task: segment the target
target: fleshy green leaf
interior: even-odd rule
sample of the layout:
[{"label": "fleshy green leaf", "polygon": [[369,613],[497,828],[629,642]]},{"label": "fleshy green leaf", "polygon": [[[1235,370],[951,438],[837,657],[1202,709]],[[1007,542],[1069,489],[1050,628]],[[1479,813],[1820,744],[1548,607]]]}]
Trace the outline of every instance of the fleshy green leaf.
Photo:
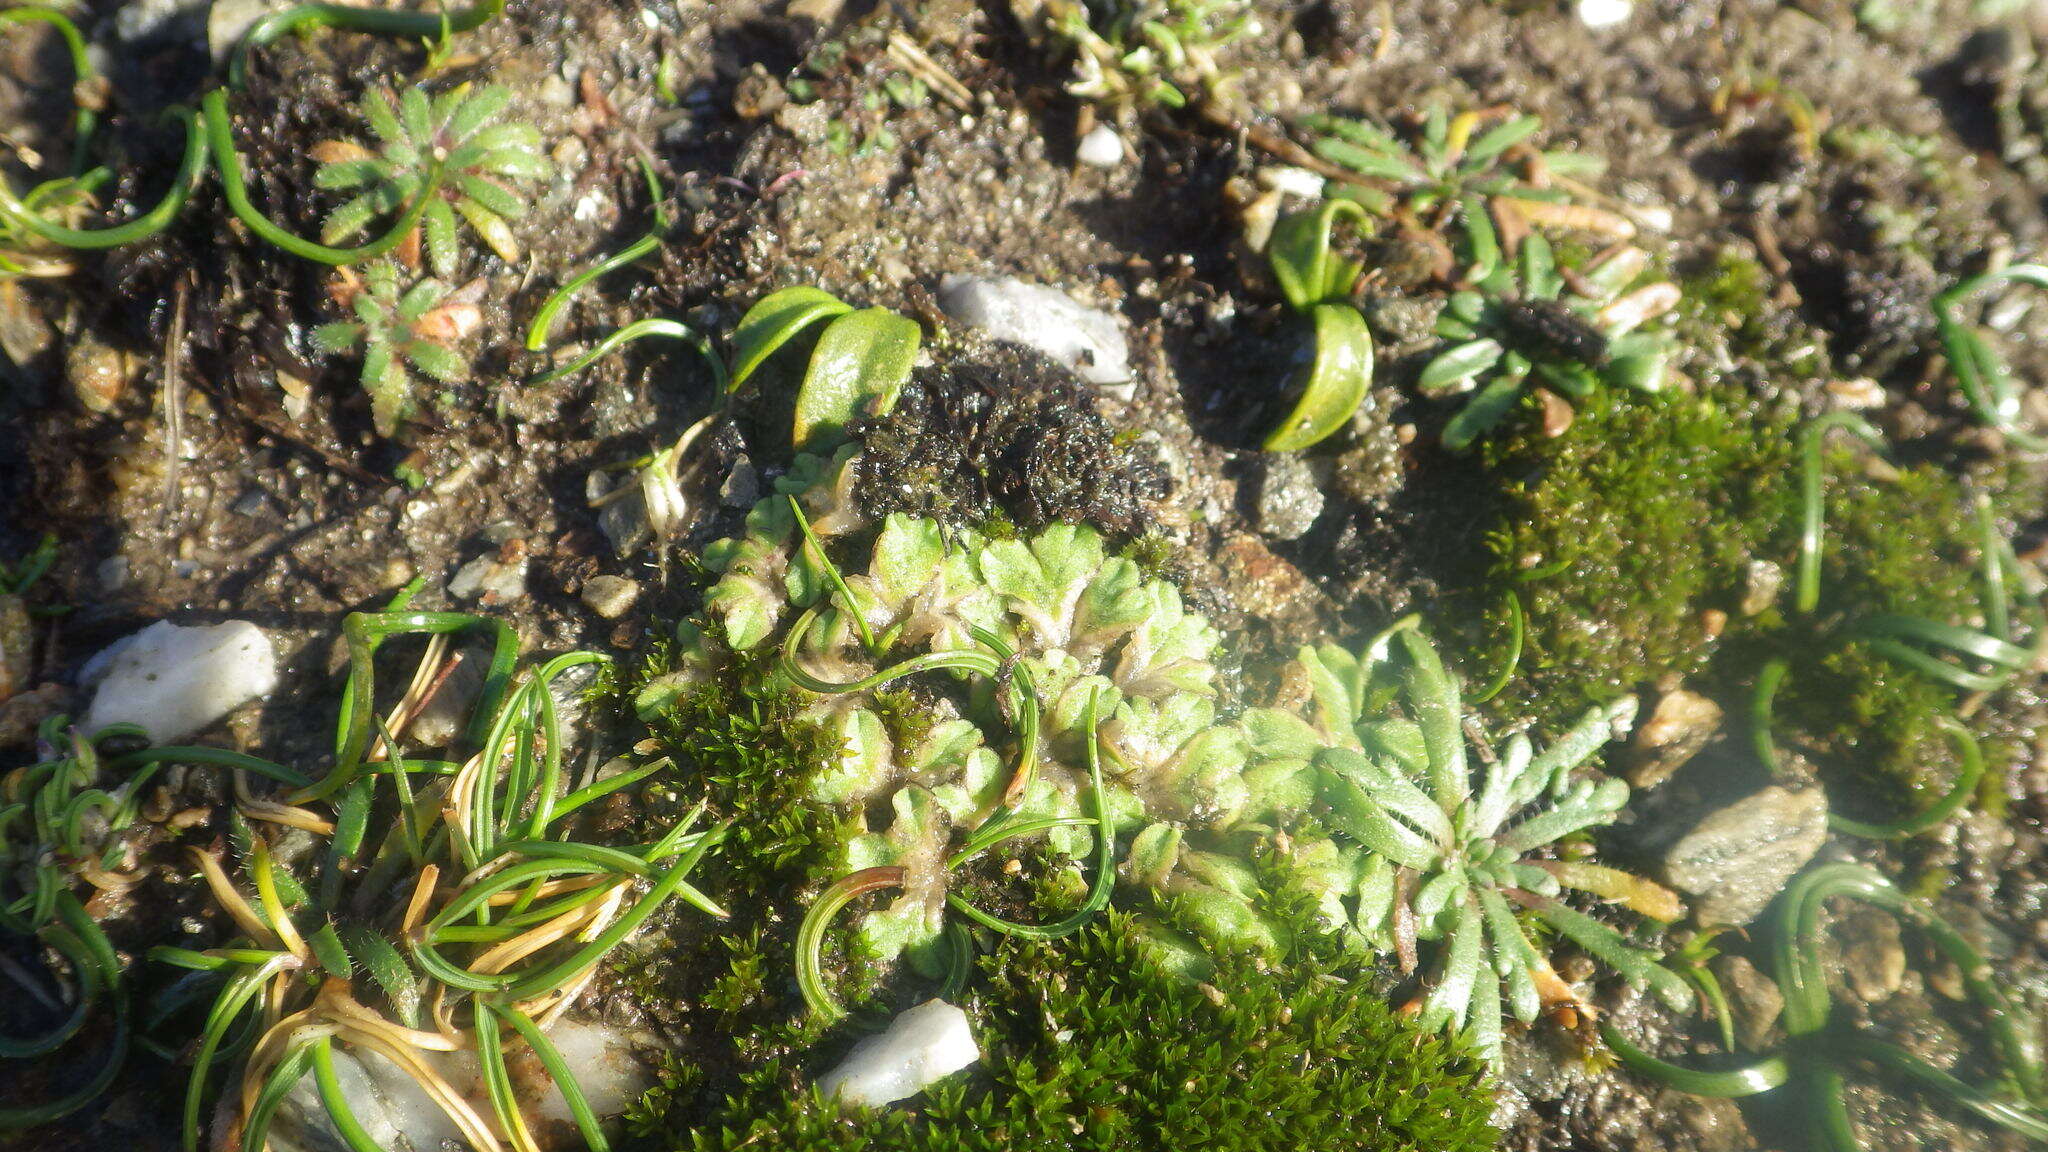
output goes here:
[{"label": "fleshy green leaf", "polygon": [[728,391],[735,390],[774,352],[812,324],[851,312],[851,307],[828,293],[811,286],[793,286],[772,293],[756,302],[742,318],[735,330],[731,372],[727,385]]},{"label": "fleshy green leaf", "polygon": [[883,308],[867,308],[832,319],[818,342],[796,400],[791,441],[799,451],[826,451],[844,439],[846,426],[861,415],[885,415],[894,405],[902,385],[908,380],[921,343],[921,331],[916,322]]},{"label": "fleshy green leaf", "polygon": [[1314,327],[1314,353],[1300,397],[1262,446],[1269,451],[1300,451],[1343,429],[1370,389],[1374,357],[1371,334],[1361,314],[1348,304],[1315,304],[1310,313]]}]

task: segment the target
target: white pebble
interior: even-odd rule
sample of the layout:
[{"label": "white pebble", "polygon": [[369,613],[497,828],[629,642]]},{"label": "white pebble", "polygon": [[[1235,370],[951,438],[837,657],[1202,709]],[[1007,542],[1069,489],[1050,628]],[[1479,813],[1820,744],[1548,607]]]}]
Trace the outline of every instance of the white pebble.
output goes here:
[{"label": "white pebble", "polygon": [[1597,30],[1609,29],[1626,22],[1633,13],[1633,0],[1578,0],[1576,11],[1578,20],[1587,27]]},{"label": "white pebble", "polygon": [[1276,165],[1262,168],[1257,171],[1256,178],[1261,186],[1284,195],[1313,201],[1323,199],[1328,182],[1325,177],[1305,169],[1292,166]]},{"label": "white pebble", "polygon": [[273,649],[267,634],[250,622],[234,621],[208,626],[183,626],[161,620],[93,656],[80,675],[81,683],[98,685],[85,721],[86,731],[93,732],[118,723],[142,725],[153,743],[169,743],[198,732],[248,701],[274,690],[277,680]]},{"label": "white pebble", "polygon": [[950,1074],[979,1061],[980,1055],[964,1012],[936,998],[899,1014],[882,1034],[860,1041],[841,1064],[820,1078],[817,1086],[823,1095],[869,1106],[878,1106],[913,1096]]},{"label": "white pebble", "polygon": [[1108,124],[1099,124],[1079,140],[1075,157],[1080,163],[1099,168],[1108,169],[1118,167],[1125,158],[1124,144],[1118,134]]},{"label": "white pebble", "polygon": [[994,339],[1029,347],[1072,369],[1084,381],[1096,386],[1124,384],[1130,380],[1127,343],[1115,316],[1082,306],[1057,289],[1010,278],[951,275],[942,278],[939,291],[940,303],[948,315]]}]

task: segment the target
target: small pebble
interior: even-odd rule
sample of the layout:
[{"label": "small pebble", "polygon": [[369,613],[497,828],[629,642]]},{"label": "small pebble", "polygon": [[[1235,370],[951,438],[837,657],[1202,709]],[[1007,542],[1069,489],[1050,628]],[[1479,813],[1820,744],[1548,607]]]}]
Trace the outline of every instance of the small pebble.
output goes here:
[{"label": "small pebble", "polygon": [[639,587],[637,583],[627,578],[614,575],[600,575],[585,581],[580,595],[583,603],[603,619],[617,619],[629,610],[637,598]]},{"label": "small pebble", "polygon": [[1132,389],[1112,387],[1129,383],[1128,346],[1116,315],[1085,307],[1054,287],[1031,284],[1017,278],[946,275],[939,285],[939,300],[947,315],[995,340],[1022,345],[1072,369],[1084,382],[1095,385],[1116,398],[1127,399]]},{"label": "small pebble", "polygon": [[818,1080],[819,1094],[851,1103],[874,1107],[914,1096],[946,1076],[979,1061],[980,1054],[964,1012],[954,1006],[936,998],[905,1011],[894,1018],[883,1033],[860,1041],[840,1064]]},{"label": "small pebble", "polygon": [[105,649],[89,661],[79,677],[82,685],[98,684],[83,727],[90,733],[118,723],[140,724],[154,744],[171,743],[204,729],[247,701],[267,694],[276,687],[275,657],[269,637],[252,622],[234,621],[208,626],[183,626],[161,620]]},{"label": "small pebble", "polygon": [[1591,29],[1603,30],[1615,27],[1625,22],[1633,15],[1633,0],[1578,0],[1575,13],[1580,22]]},{"label": "small pebble", "polygon": [[1077,147],[1076,158],[1082,164],[1103,169],[1111,169],[1121,165],[1125,157],[1124,143],[1114,129],[1105,124],[1099,124],[1081,139]]}]

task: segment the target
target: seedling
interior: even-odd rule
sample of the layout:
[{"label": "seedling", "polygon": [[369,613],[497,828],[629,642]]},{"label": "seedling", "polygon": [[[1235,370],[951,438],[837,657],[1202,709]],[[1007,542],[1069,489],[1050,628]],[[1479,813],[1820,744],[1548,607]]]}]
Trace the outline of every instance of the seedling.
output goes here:
[{"label": "seedling", "polygon": [[1583,399],[1603,383],[1651,393],[1662,388],[1671,342],[1666,334],[1637,329],[1672,309],[1680,298],[1675,284],[1659,281],[1632,288],[1647,266],[1647,256],[1633,247],[1611,249],[1575,273],[1559,269],[1549,242],[1535,233],[1522,239],[1518,272],[1503,262],[1477,288],[1453,293],[1438,324],[1438,334],[1454,342],[1422,369],[1416,388],[1430,397],[1474,393],[1443,428],[1442,443],[1460,452],[1507,419],[1533,382],[1549,387],[1566,397]]},{"label": "seedling", "polygon": [[439,176],[439,187],[428,195],[421,222],[429,264],[438,276],[454,276],[462,258],[457,232],[458,215],[503,261],[517,263],[522,250],[509,224],[528,210],[521,186],[548,175],[538,130],[526,123],[501,119],[511,99],[511,90],[496,84],[472,91],[466,83],[432,98],[423,88],[408,88],[396,99],[383,89],[371,89],[358,106],[378,141],[374,150],[348,140],[325,140],[312,150],[321,165],[315,180],[320,188],[353,193],[322,225],[321,243],[330,245],[357,237],[378,220],[398,213]]},{"label": "seedling", "polygon": [[476,326],[476,305],[437,280],[423,279],[403,288],[399,267],[387,261],[370,266],[361,281],[345,274],[339,295],[357,319],[326,324],[315,331],[315,343],[324,351],[337,354],[362,348],[361,383],[371,399],[373,417],[378,434],[392,436],[411,409],[414,370],[440,383],[456,383],[469,377],[469,360],[455,348]]}]

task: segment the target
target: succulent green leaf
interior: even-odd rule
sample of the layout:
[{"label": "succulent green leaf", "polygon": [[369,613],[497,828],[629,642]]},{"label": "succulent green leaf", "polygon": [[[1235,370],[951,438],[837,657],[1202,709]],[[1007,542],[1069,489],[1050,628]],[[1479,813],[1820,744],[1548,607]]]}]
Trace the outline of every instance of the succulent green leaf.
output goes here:
[{"label": "succulent green leaf", "polygon": [[1444,394],[1461,388],[1477,376],[1491,369],[1502,357],[1504,349],[1498,341],[1486,338],[1455,346],[1434,358],[1423,370],[1417,381],[1417,389],[1427,395]]},{"label": "succulent green leaf", "polygon": [[801,451],[822,451],[834,447],[844,438],[847,426],[859,416],[887,414],[903,384],[908,380],[920,347],[921,331],[916,322],[880,307],[842,314],[828,324],[817,345],[797,397],[791,442]]},{"label": "succulent green leaf", "polygon": [[1348,304],[1320,303],[1309,308],[1313,326],[1313,354],[1298,400],[1261,446],[1268,451],[1299,451],[1312,446],[1345,427],[1370,389],[1375,353],[1370,332],[1361,314]]},{"label": "succulent green leaf", "polygon": [[734,348],[727,390],[736,390],[778,349],[811,325],[853,311],[851,307],[828,293],[811,286],[793,286],[772,293],[756,302],[742,318],[734,332]]},{"label": "succulent green leaf", "polygon": [[1494,380],[1472,397],[1446,425],[1441,440],[1446,449],[1455,452],[1464,451],[1480,437],[1503,422],[1522,396],[1522,379],[1518,376],[1503,376]]},{"label": "succulent green leaf", "polygon": [[1358,278],[1359,266],[1332,253],[1331,242],[1341,216],[1350,219],[1360,230],[1368,227],[1371,219],[1360,204],[1349,200],[1329,198],[1312,210],[1286,215],[1275,224],[1267,249],[1269,263],[1286,300],[1296,311],[1307,312],[1317,305],[1347,299]]}]

